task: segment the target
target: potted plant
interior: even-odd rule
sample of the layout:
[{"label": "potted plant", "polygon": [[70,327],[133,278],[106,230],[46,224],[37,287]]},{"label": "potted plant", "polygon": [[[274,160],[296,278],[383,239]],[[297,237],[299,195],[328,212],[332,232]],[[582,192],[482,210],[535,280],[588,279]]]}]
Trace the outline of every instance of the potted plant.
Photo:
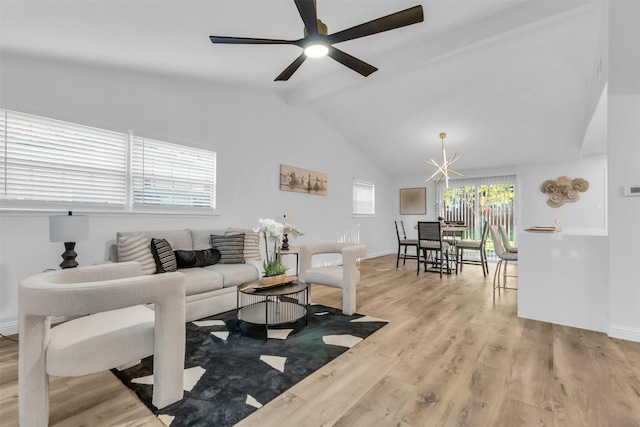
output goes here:
[{"label": "potted plant", "polygon": [[[272,219],[263,219],[261,218],[257,227],[252,230],[255,232],[261,234],[264,239],[265,247],[265,259],[263,263],[263,279],[260,281],[264,283],[282,283],[286,278],[286,272],[288,269],[282,262],[279,247],[279,243],[285,233],[293,234],[300,236],[304,234],[294,225],[290,224],[283,224]],[[269,241],[273,241],[273,251],[269,252]]]}]

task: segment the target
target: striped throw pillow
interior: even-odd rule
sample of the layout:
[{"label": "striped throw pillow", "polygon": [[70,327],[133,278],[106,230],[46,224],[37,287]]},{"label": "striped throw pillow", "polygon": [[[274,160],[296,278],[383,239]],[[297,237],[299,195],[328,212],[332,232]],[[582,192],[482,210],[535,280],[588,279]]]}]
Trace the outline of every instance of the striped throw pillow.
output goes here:
[{"label": "striped throw pillow", "polygon": [[244,234],[226,235],[211,235],[210,238],[211,247],[218,250],[220,254],[219,264],[240,264],[245,262],[244,257],[244,242],[245,238]]},{"label": "striped throw pillow", "polygon": [[151,250],[155,260],[157,273],[173,272],[177,270],[177,261],[170,243],[165,239],[152,238],[151,243]]},{"label": "striped throw pillow", "polygon": [[244,244],[244,248],[243,252],[245,260],[251,260],[262,261],[259,244],[260,244],[260,235],[257,233],[250,230],[228,228],[225,233],[226,236],[240,234],[244,233],[245,237]]},{"label": "striped throw pillow", "polygon": [[118,260],[121,262],[134,261],[140,262],[142,265],[142,269],[145,274],[154,274],[156,271],[156,265],[153,256],[151,252],[149,239],[141,233],[135,233],[133,234],[118,234],[117,239]]}]

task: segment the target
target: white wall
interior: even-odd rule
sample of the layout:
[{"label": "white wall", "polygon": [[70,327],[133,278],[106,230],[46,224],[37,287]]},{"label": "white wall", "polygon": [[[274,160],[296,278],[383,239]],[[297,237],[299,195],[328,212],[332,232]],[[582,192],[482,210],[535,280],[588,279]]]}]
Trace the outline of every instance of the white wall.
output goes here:
[{"label": "white wall", "polygon": [[[519,230],[532,226],[554,225],[554,219],[559,215],[562,221],[561,225],[563,229],[606,230],[606,189],[607,155],[594,155],[573,163],[554,163],[524,166],[520,167],[520,185],[518,196],[521,204]],[[549,207],[546,203],[548,196],[541,192],[540,185],[546,180],[554,180],[561,176],[567,176],[572,179],[577,178],[583,178],[589,182],[589,189],[583,193],[579,193],[579,200],[556,208]]]},{"label": "white wall", "polygon": [[640,239],[640,197],[624,197],[623,186],[640,184],[640,2],[611,0],[609,4],[609,57],[608,112],[609,166],[608,181],[609,203],[609,264],[610,316],[609,335],[620,338],[640,341],[640,270],[638,266],[640,258],[640,248],[637,243]]},{"label": "white wall", "polygon": [[[360,241],[368,246],[369,256],[392,252],[395,246],[395,235],[378,232],[385,228],[391,229],[394,195],[387,175],[327,124],[303,108],[289,108],[276,96],[270,93],[171,78],[3,54],[0,73],[1,107],[123,132],[131,130],[142,136],[216,150],[218,157],[218,216],[182,216],[91,213],[91,239],[77,244],[78,260],[82,266],[104,259],[105,241],[112,239],[118,230],[143,230],[239,226],[254,227],[259,219],[292,216],[306,235],[291,243],[347,239]],[[0,332],[11,333],[17,318],[17,284],[21,278],[59,265],[63,244],[48,242],[48,213],[2,212],[0,216]],[[279,190],[279,167],[281,163],[328,173],[328,196],[316,196]],[[352,181],[353,177],[376,183],[376,218],[352,218]]]},{"label": "white wall", "polygon": [[[434,209],[434,205],[436,201],[436,188],[433,181],[425,182],[432,172],[426,165],[424,175],[396,177],[393,184],[395,193],[392,198],[392,214],[397,221],[402,220],[404,224],[406,233],[408,238],[413,239],[417,239],[417,231],[414,227],[418,221],[433,221],[437,220],[437,215]],[[417,188],[419,187],[426,187],[426,215],[400,215],[400,188]],[[391,233],[396,240],[395,230],[391,227]]]},{"label": "white wall", "polygon": [[[465,178],[488,176],[517,175],[516,225],[519,230],[534,225],[553,225],[554,218],[560,214],[563,228],[597,231],[606,230],[606,187],[607,155],[594,155],[569,163],[555,163],[520,166],[516,169],[495,171],[462,171]],[[590,185],[588,192],[580,193],[580,199],[574,203],[568,203],[559,208],[551,208],[546,203],[547,198],[540,190],[540,186],[546,179],[555,179],[563,175],[573,178],[581,177],[589,181]],[[436,190],[434,182],[425,182],[429,171],[425,169],[425,175],[399,178],[394,179],[395,192],[399,193],[400,188],[427,187],[427,215],[399,215],[399,194],[395,195],[396,201],[396,218],[404,220],[408,236],[414,229],[406,225],[425,220],[431,221],[438,217],[434,210]]]}]

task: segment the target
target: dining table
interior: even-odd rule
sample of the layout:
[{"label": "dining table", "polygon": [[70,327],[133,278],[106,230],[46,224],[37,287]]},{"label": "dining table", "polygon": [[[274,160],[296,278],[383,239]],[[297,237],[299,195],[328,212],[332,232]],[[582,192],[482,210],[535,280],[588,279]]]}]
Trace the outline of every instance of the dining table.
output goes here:
[{"label": "dining table", "polygon": [[[453,240],[458,239],[462,239],[462,235],[464,231],[469,231],[470,229],[468,225],[464,225],[460,224],[456,225],[452,224],[441,225],[441,231],[443,238]],[[413,228],[417,230],[418,226],[417,223]]]}]

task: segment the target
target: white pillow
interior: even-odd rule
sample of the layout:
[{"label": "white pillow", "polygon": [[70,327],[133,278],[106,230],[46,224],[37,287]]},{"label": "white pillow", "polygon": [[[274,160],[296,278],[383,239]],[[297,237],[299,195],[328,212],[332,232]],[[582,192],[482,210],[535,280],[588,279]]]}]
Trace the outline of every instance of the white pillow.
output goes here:
[{"label": "white pillow", "polygon": [[118,234],[117,238],[118,262],[136,261],[142,263],[142,269],[145,274],[154,274],[156,271],[156,264],[151,251],[149,238],[141,233],[125,234]]}]

